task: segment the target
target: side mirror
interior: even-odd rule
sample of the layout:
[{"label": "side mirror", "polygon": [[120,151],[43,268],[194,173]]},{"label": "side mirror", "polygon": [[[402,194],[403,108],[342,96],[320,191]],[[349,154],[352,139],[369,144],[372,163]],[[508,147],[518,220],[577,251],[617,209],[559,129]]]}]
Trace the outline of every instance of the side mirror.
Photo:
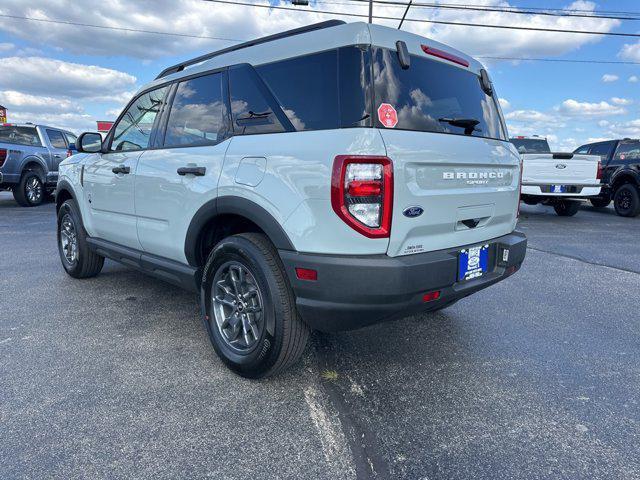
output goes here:
[{"label": "side mirror", "polygon": [[76,145],[77,151],[83,153],[96,153],[101,152],[102,148],[102,137],[99,133],[91,132],[84,132],[77,138]]}]

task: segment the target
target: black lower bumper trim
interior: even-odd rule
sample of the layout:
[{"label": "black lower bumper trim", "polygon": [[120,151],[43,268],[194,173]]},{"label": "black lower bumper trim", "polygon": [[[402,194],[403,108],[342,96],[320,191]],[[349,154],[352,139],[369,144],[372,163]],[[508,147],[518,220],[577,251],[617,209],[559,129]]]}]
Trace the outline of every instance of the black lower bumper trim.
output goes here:
[{"label": "black lower bumper trim", "polygon": [[[489,261],[490,271],[479,278],[463,282],[457,282],[458,252],[466,246],[400,257],[390,257],[386,255],[354,256],[337,256],[301,253],[283,250],[279,252],[297,299],[297,307],[302,319],[315,329],[326,331],[350,330],[424,311],[435,310],[498,282],[515,272],[521,265],[526,253],[527,240],[523,233],[515,232],[484,242],[491,245]],[[317,281],[299,280],[296,275],[295,268],[315,269],[318,274]],[[427,304],[423,300],[424,293],[440,290],[440,298]],[[507,260],[503,261],[505,248],[509,251]]]}]

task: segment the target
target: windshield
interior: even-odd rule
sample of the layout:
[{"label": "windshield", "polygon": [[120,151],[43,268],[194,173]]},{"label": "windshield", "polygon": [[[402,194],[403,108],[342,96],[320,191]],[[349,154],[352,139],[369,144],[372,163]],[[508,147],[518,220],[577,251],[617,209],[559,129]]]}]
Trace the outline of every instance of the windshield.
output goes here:
[{"label": "windshield", "polygon": [[551,151],[548,143],[546,139],[514,139],[509,140],[517,149],[519,153],[550,153]]},{"label": "windshield", "polygon": [[34,146],[42,146],[37,132],[34,127],[1,126],[0,127],[0,143],[7,143],[19,145]]},{"label": "windshield", "polygon": [[[402,69],[395,51],[383,48],[373,48],[373,73],[376,109],[384,104],[390,105],[397,113],[397,122],[396,129],[476,136],[506,140],[505,128],[494,98],[482,90],[479,76],[472,72],[446,63],[412,55],[409,69]],[[376,114],[376,127],[385,128],[378,118]]]}]

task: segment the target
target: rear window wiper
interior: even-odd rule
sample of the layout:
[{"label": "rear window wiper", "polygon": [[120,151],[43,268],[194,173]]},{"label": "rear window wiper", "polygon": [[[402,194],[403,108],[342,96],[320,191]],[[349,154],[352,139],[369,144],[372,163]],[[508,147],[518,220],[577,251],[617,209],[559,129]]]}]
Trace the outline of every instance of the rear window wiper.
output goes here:
[{"label": "rear window wiper", "polygon": [[475,128],[480,122],[479,120],[471,118],[443,118],[439,118],[437,121],[447,123],[454,126],[466,129],[464,130],[465,135],[470,135],[476,130]]}]

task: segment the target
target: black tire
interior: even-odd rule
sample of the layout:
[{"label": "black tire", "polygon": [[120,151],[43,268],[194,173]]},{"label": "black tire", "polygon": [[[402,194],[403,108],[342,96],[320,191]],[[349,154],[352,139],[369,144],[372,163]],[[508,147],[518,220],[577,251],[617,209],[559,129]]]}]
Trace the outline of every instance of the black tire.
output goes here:
[{"label": "black tire", "polygon": [[590,203],[596,208],[605,208],[611,203],[611,199],[607,197],[606,198],[596,197],[591,199],[590,198]]},{"label": "black tire", "polygon": [[562,200],[564,201],[559,201],[555,203],[553,207],[557,215],[566,217],[570,216],[574,216],[578,211],[580,207],[580,202],[574,201]]},{"label": "black tire", "polygon": [[[104,262],[104,258],[90,250],[86,241],[87,235],[84,229],[80,213],[74,200],[68,200],[63,203],[58,212],[57,219],[57,235],[58,249],[63,267],[70,276],[80,279],[93,277],[99,274],[103,267]],[[75,238],[75,249],[71,246],[73,245],[72,238]],[[71,255],[73,250],[75,250],[75,255]]]},{"label": "black tire", "polygon": [[23,207],[34,207],[42,204],[46,195],[45,187],[43,183],[42,179],[38,173],[34,171],[27,171],[22,174],[20,181],[13,189],[13,194],[14,198],[19,205]]},{"label": "black tire", "polygon": [[614,207],[618,215],[625,217],[637,217],[640,213],[640,193],[637,186],[630,184],[624,184],[615,191],[614,198]]},{"label": "black tire", "polygon": [[[282,263],[276,249],[265,235],[254,233],[246,233],[228,237],[220,242],[209,255],[203,274],[201,295],[205,312],[205,324],[214,349],[223,362],[235,373],[248,378],[264,378],[275,374],[293,365],[302,356],[310,331],[309,327],[300,319],[296,309],[295,297],[289,283]],[[244,305],[244,313],[240,308],[240,302]],[[249,293],[236,295],[249,289]],[[252,313],[260,308],[260,313]],[[232,283],[234,292],[229,288]]]}]

